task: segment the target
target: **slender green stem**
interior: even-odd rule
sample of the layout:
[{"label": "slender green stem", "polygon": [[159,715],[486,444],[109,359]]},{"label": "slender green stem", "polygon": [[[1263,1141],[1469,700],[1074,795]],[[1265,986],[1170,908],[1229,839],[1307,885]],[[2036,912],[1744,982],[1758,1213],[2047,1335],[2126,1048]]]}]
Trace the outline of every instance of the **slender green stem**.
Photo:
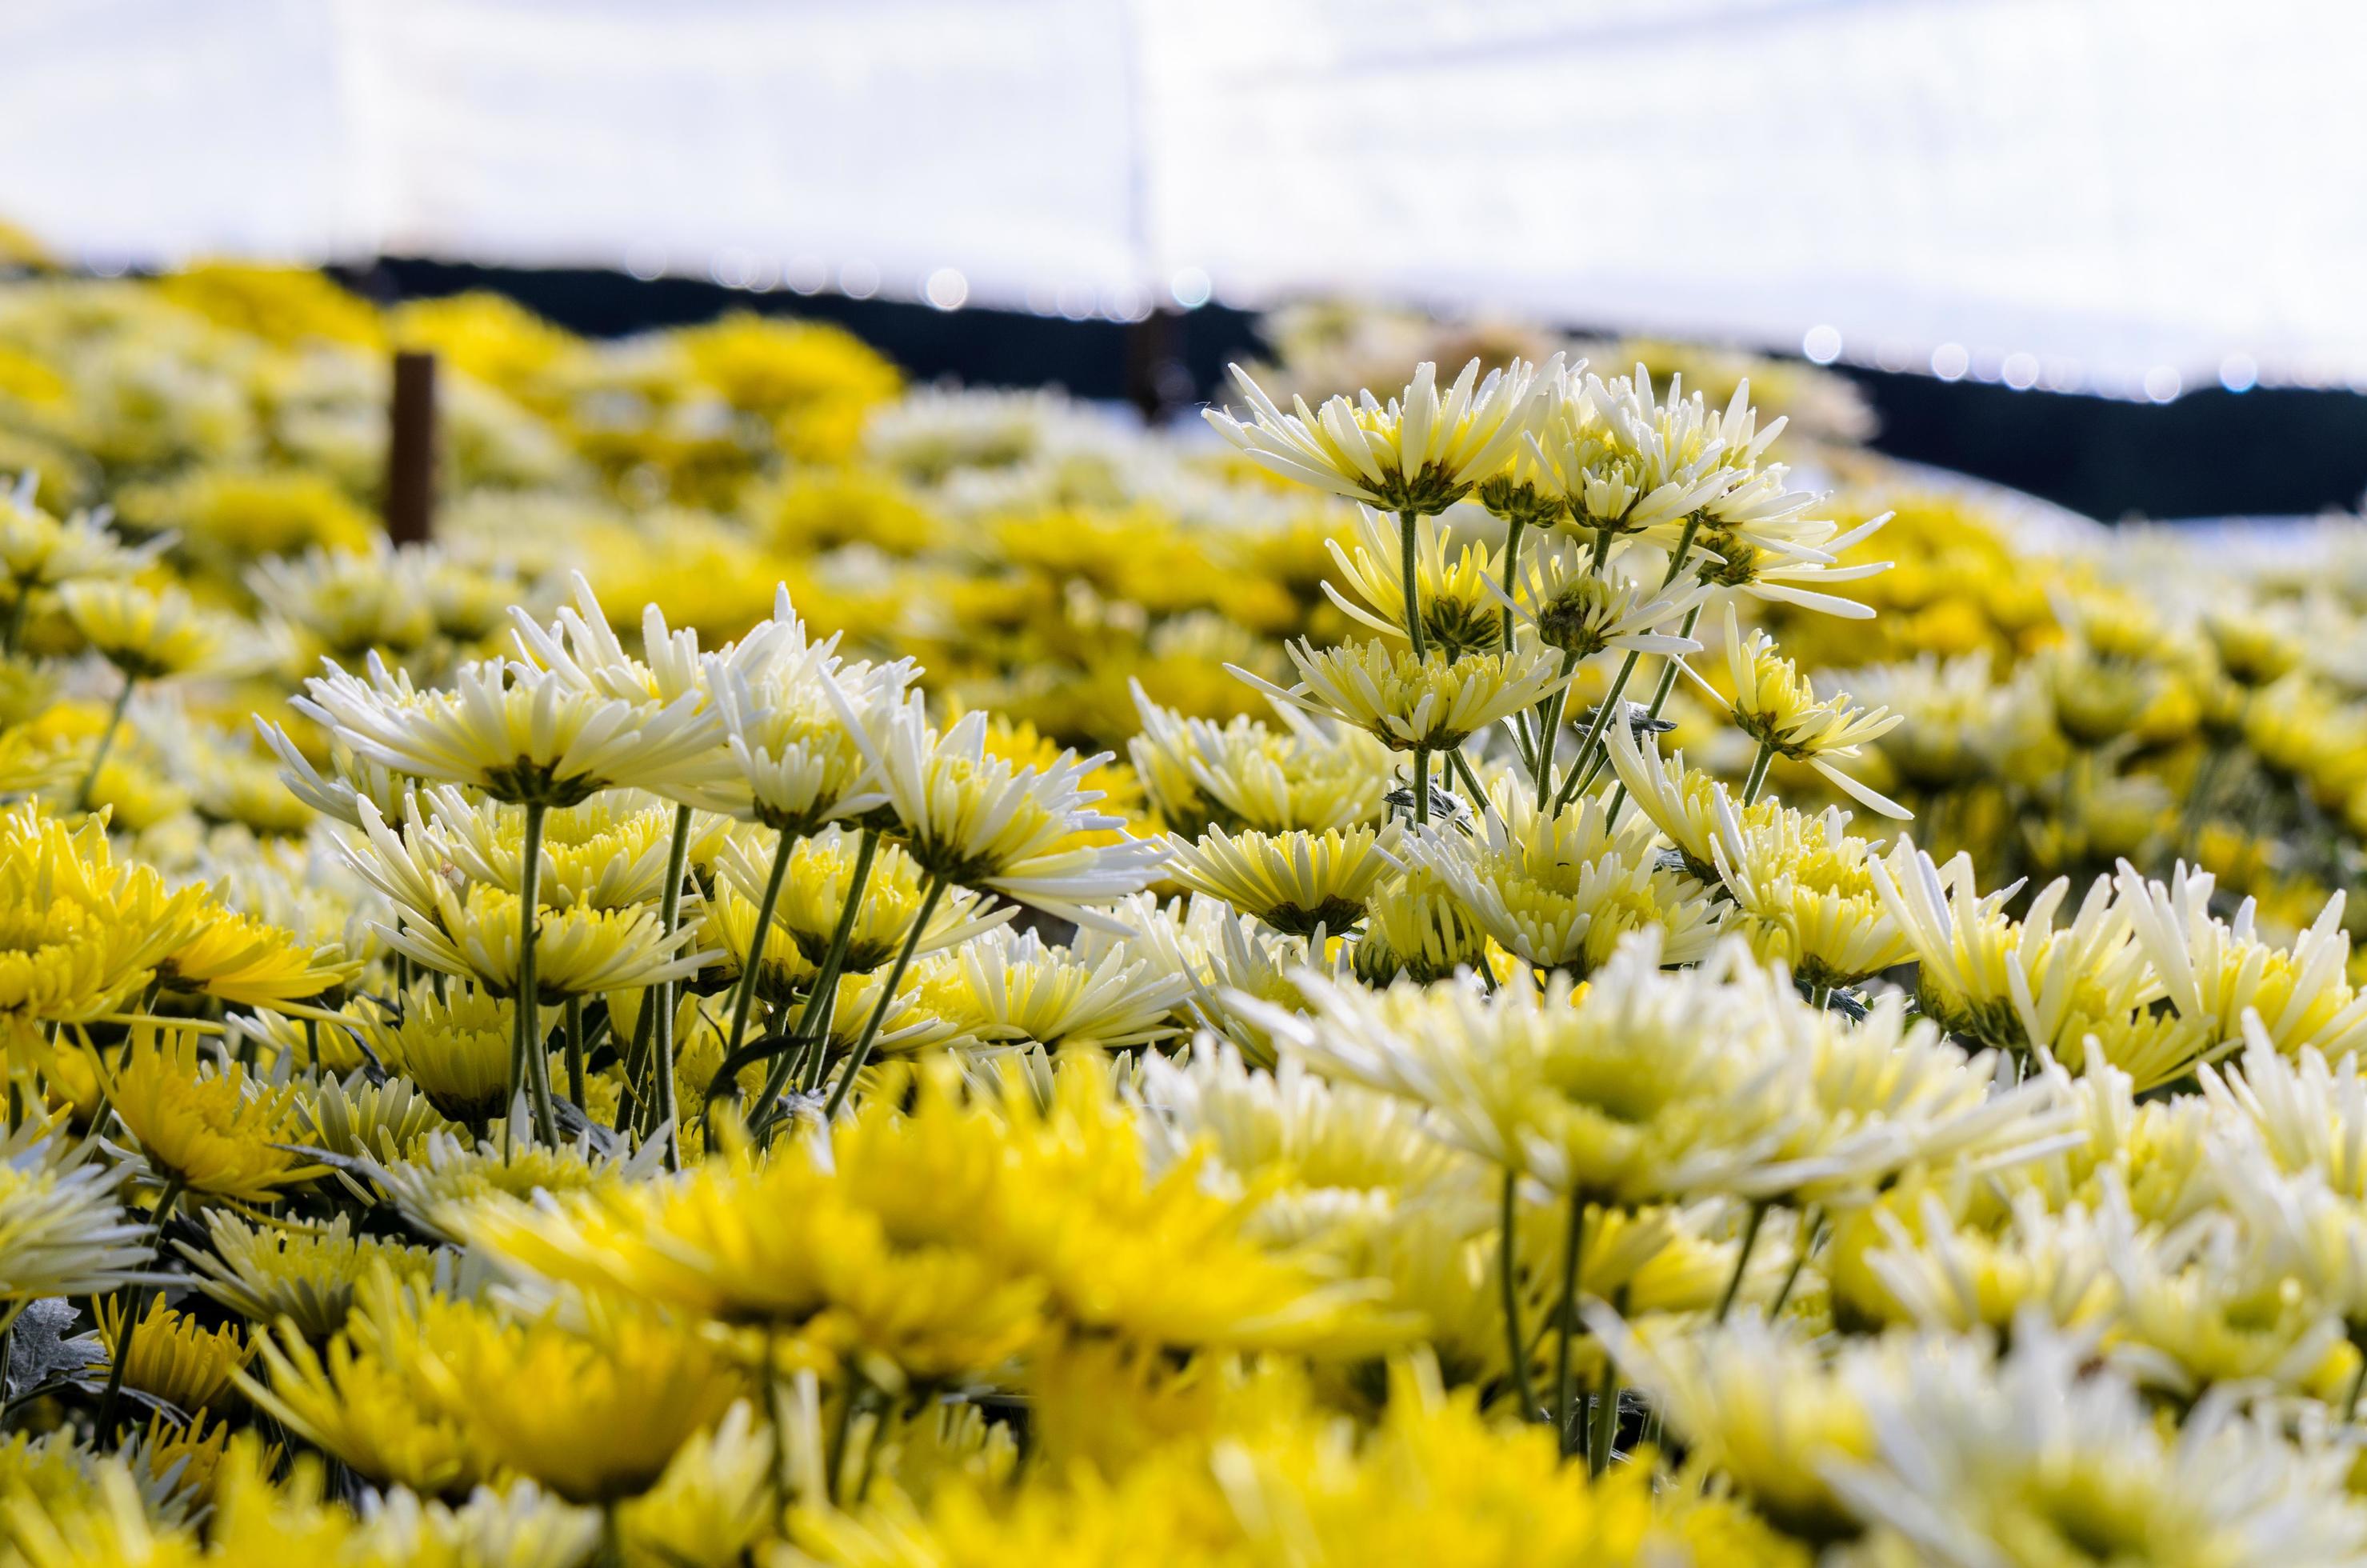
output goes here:
[{"label": "slender green stem", "polygon": [[1430,819],[1429,747],[1418,745],[1412,749],[1414,820],[1417,825],[1426,824]]},{"label": "slender green stem", "polygon": [[779,893],[797,840],[785,832],[779,837],[770,870],[757,912],[749,951],[736,994],[732,1021],[724,1050],[727,1058],[738,1051],[744,1038],[763,966],[763,958],[770,941],[772,925]]},{"label": "slender green stem", "polygon": [[79,812],[88,810],[90,798],[104,764],[113,745],[136,684],[135,679],[127,674],[123,685],[115,700],[88,768],[77,791],[74,809]]},{"label": "slender green stem", "polygon": [[1773,756],[1772,744],[1761,741],[1743,787],[1740,804],[1745,807],[1753,804],[1763,788]]},{"label": "slender green stem", "polygon": [[1501,1191],[1499,1279],[1505,1325],[1507,1352],[1523,1419],[1534,1423],[1539,1414],[1530,1377],[1527,1342],[1521,1321],[1516,1276],[1518,1172],[1508,1168],[1504,1174]]},{"label": "slender green stem", "polygon": [[1637,651],[1628,651],[1606,694],[1597,708],[1566,776],[1565,782],[1554,803],[1557,811],[1566,808],[1577,796],[1584,782],[1592,778],[1594,769],[1589,766],[1604,730],[1615,711],[1625,722],[1624,693],[1641,655]]},{"label": "slender green stem", "polygon": [[[109,1373],[98,1412],[95,1434],[102,1444],[109,1440],[114,1429],[113,1423],[138,1323],[144,1311],[145,1287],[135,1284],[127,1286],[119,1297],[124,1308],[120,1330],[111,1354]],[[166,1230],[175,1206],[185,1188],[179,1176],[168,1176],[151,1216],[156,1233],[150,1271],[162,1268],[166,1246]]]},{"label": "slender green stem", "polygon": [[947,884],[944,878],[933,874],[928,880],[920,907],[897,957],[887,974],[880,995],[824,1108],[822,1119],[825,1125],[833,1119],[852,1092],[855,1082],[867,1062],[873,1043],[895,999],[897,990],[917,949]]},{"label": "slender green stem", "polygon": [[1507,604],[1502,608],[1501,647],[1509,654],[1514,646],[1515,615],[1510,605],[1515,597],[1521,545],[1526,524],[1524,518],[1515,517],[1507,519],[1507,533],[1501,587]]},{"label": "slender green stem", "polygon": [[582,998],[571,994],[564,1005],[565,1041],[565,1058],[569,1086],[569,1096],[579,1108],[586,1108],[584,1048]]},{"label": "slender green stem", "polygon": [[2363,1387],[2367,1389],[2367,1347],[2361,1347],[2361,1364],[2353,1378],[2343,1405],[2343,1418],[2346,1423],[2356,1421]]},{"label": "slender green stem", "polygon": [[29,603],[30,587],[20,582],[15,585],[16,592],[8,605],[4,620],[0,620],[0,653],[12,655],[16,653]]},{"label": "slender green stem", "polygon": [[766,1115],[795,1072],[801,1087],[806,1085],[806,1073],[820,1074],[826,1054],[818,1042],[826,1038],[839,984],[876,854],[878,832],[866,827],[862,833],[844,898],[832,937],[792,1034],[799,1049],[784,1054],[768,1074],[760,1102]]},{"label": "slender green stem", "polygon": [[1461,748],[1457,747],[1449,750],[1445,755],[1453,770],[1461,779],[1470,797],[1475,813],[1487,810],[1489,806],[1488,799],[1478,777]]},{"label": "slender green stem", "polygon": [[[659,1133],[666,1141],[663,1160],[668,1169],[679,1169],[678,1115],[676,1101],[674,1035],[678,982],[668,981],[658,988],[653,999],[659,1008],[652,1028],[651,1090]],[[677,808],[669,850],[667,881],[661,899],[661,926],[670,945],[677,929],[693,821],[693,808],[684,805]]]},{"label": "slender green stem", "polygon": [[535,960],[539,913],[539,858],[547,808],[542,802],[531,801],[525,805],[525,828],[520,879],[520,949],[515,998],[512,1100],[523,1080],[532,1097],[537,1135],[549,1144],[557,1144],[556,1118],[549,1084],[548,1063],[542,1055],[541,1023]]},{"label": "slender green stem", "polygon": [[1734,1267],[1721,1297],[1713,1320],[1714,1324],[1723,1324],[1728,1317],[1738,1297],[1758,1234],[1769,1206],[1764,1200],[1754,1200],[1750,1205]]},{"label": "slender green stem", "polygon": [[1813,984],[1810,988],[1808,998],[1809,1004],[1813,1008],[1821,1011],[1827,1007],[1832,988],[1829,984]]},{"label": "slender green stem", "polygon": [[1417,547],[1419,515],[1406,510],[1400,516],[1402,591],[1407,631],[1412,653],[1418,661],[1426,656],[1426,642],[1421,619],[1418,578]]},{"label": "slender green stem", "polygon": [[1599,1400],[1595,1413],[1594,1435],[1587,1449],[1590,1475],[1599,1475],[1607,1469],[1614,1457],[1619,1415],[1620,1386],[1615,1370],[1606,1358]]},{"label": "slender green stem", "polygon": [[1582,1191],[1573,1191],[1569,1198],[1569,1211],[1557,1321],[1556,1392],[1554,1409],[1560,1452],[1566,1457],[1572,1451],[1580,1413],[1575,1408],[1572,1359],[1580,1259],[1583,1248],[1586,1202]]},{"label": "slender green stem", "polygon": [[1542,810],[1552,791],[1552,771],[1557,750],[1556,742],[1567,703],[1569,686],[1580,658],[1574,651],[1565,651],[1557,687],[1533,711],[1536,720],[1532,771],[1536,784],[1535,802]]}]

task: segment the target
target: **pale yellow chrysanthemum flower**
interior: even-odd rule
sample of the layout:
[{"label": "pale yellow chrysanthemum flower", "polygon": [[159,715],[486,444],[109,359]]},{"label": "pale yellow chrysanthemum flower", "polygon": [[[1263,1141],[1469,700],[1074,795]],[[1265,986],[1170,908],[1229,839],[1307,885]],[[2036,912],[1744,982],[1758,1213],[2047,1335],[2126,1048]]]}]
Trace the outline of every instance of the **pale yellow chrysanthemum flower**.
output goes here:
[{"label": "pale yellow chrysanthemum flower", "polygon": [[1427,516],[1443,511],[1502,467],[1542,415],[1560,380],[1557,364],[1543,372],[1521,361],[1482,378],[1475,358],[1442,396],[1433,363],[1421,363],[1402,393],[1383,405],[1367,391],[1356,401],[1336,395],[1313,411],[1299,398],[1292,414],[1282,413],[1239,365],[1230,371],[1254,415],[1247,426],[1215,407],[1205,411],[1209,424],[1262,467],[1290,479],[1394,513]]},{"label": "pale yellow chrysanthemum flower", "polygon": [[1819,988],[1854,985],[1913,955],[1915,949],[1877,891],[1869,865],[1875,858],[1872,845],[1847,833],[1848,815],[1835,806],[1814,817],[1784,807],[1747,826],[1721,790],[1716,801],[1719,831],[1712,847],[1720,880],[1750,921],[1754,944],[1766,959],[1785,962],[1802,982]]},{"label": "pale yellow chrysanthemum flower", "polygon": [[1366,641],[1319,651],[1304,641],[1285,645],[1300,681],[1286,690],[1235,665],[1228,669],[1274,700],[1365,731],[1391,750],[1449,750],[1497,722],[1534,706],[1568,682],[1559,670],[1559,655],[1535,642],[1520,642],[1510,652],[1470,653],[1451,660],[1439,653],[1418,658],[1407,648],[1394,649],[1380,641]]},{"label": "pale yellow chrysanthemum flower", "polygon": [[1395,823],[1379,829],[1359,824],[1318,835],[1302,831],[1274,835],[1247,829],[1235,835],[1212,827],[1195,842],[1171,836],[1167,874],[1185,886],[1221,900],[1286,934],[1309,937],[1319,929],[1340,934],[1362,919],[1373,889],[1383,876],[1403,869],[1397,853],[1402,829]]},{"label": "pale yellow chrysanthemum flower", "polygon": [[[1467,542],[1450,555],[1445,531],[1435,518],[1422,518],[1415,525],[1415,601],[1425,642],[1451,658],[1496,645],[1501,635],[1501,591],[1496,585],[1501,564],[1485,545]],[[1344,594],[1328,579],[1322,585],[1325,596],[1349,618],[1388,642],[1407,641],[1405,574],[1398,522],[1368,508],[1360,508],[1353,553],[1337,540],[1327,540],[1339,576],[1351,592]]]},{"label": "pale yellow chrysanthemum flower", "polygon": [[1177,833],[1192,834],[1207,826],[1280,833],[1301,829],[1319,833],[1377,820],[1383,812],[1387,776],[1387,750],[1361,728],[1320,724],[1294,707],[1278,708],[1281,731],[1245,715],[1223,724],[1184,716],[1152,703],[1136,681],[1131,687],[1142,729],[1128,741],[1128,755],[1159,818]]},{"label": "pale yellow chrysanthemum flower", "polygon": [[1048,945],[1037,935],[998,928],[959,947],[921,978],[918,989],[921,1006],[953,1027],[963,1044],[1007,1048],[1038,1044],[1049,1049],[1129,1050],[1167,1039],[1177,1031],[1172,1016],[1191,987],[1185,975],[1163,971],[1151,959],[1116,942],[1096,955]]},{"label": "pale yellow chrysanthemum flower", "polygon": [[2351,939],[2341,925],[2345,896],[2338,891],[2289,949],[2271,945],[2256,934],[2254,903],[2247,898],[2231,922],[2222,921],[2209,909],[2216,879],[2180,864],[2167,883],[2146,880],[2124,860],[2115,878],[2134,937],[2158,978],[2162,992],[2180,1017],[2205,1031],[2214,1046],[2232,1050],[2241,1045],[2246,1015],[2255,1015],[2275,1047],[2289,1053],[2310,1045],[2329,1055],[2341,1055],[2367,1044],[2367,997],[2355,991],[2346,976]]},{"label": "pale yellow chrysanthemum flower", "polygon": [[1727,605],[1726,627],[1729,673],[1736,694],[1728,706],[1736,726],[1771,754],[1807,764],[1839,790],[1884,815],[1904,820],[1910,812],[1842,772],[1832,761],[1856,756],[1860,744],[1877,739],[1899,723],[1898,716],[1857,709],[1844,693],[1819,699],[1808,680],[1798,674],[1792,661],[1774,653],[1772,640],[1761,630],[1742,637],[1731,604]]},{"label": "pale yellow chrysanthemum flower", "polygon": [[88,645],[132,681],[152,681],[198,674],[229,673],[252,656],[261,640],[257,632],[198,608],[184,591],[174,586],[156,593],[127,581],[82,579],[59,590],[69,618]]},{"label": "pale yellow chrysanthemum flower", "polygon": [[1613,828],[1603,801],[1589,796],[1558,812],[1535,806],[1525,790],[1512,784],[1494,790],[1474,835],[1433,832],[1409,846],[1409,858],[1439,877],[1488,937],[1532,966],[1583,977],[1608,960],[1625,937],[1647,926],[1659,932],[1666,962],[1690,962],[1708,952],[1723,924],[1707,889],[1683,871],[1661,866],[1649,822],[1638,817]]},{"label": "pale yellow chrysanthemum flower", "polygon": [[720,717],[696,693],[663,703],[609,698],[569,684],[549,672],[497,659],[465,665],[455,673],[449,688],[419,689],[372,653],[366,680],[334,667],[306,682],[308,696],[293,699],[298,710],[333,730],[358,755],[403,775],[470,785],[503,801],[546,807],[573,806],[607,788],[630,785],[693,804],[706,803],[727,775]]}]

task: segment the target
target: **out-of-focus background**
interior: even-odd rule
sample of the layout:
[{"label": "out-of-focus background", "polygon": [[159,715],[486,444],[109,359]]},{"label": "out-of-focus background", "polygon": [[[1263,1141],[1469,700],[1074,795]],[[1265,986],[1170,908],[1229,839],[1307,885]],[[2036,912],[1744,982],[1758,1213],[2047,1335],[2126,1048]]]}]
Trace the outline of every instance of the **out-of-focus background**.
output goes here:
[{"label": "out-of-focus background", "polygon": [[0,209],[21,258],[107,277],[227,256],[320,264],[381,303],[491,288],[575,330],[606,335],[750,310],[843,322],[923,380],[1062,387],[1172,415],[1213,394],[1226,359],[1274,356],[1284,333],[1342,374],[1403,375],[1399,354],[1574,333],[1720,344],[1828,365],[1853,382],[1876,449],[2004,482],[2100,518],[2293,515],[2357,505],[2367,472],[2367,7],[2298,0],[2241,9],[2136,0],[1525,0],[1481,6],[1394,0],[38,0],[0,10],[12,132],[0,140]]}]

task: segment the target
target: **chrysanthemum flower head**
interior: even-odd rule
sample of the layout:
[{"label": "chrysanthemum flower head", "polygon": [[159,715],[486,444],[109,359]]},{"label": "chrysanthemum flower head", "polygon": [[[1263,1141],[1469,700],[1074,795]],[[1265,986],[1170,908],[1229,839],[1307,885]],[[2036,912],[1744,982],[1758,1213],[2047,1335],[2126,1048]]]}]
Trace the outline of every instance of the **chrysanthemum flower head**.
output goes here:
[{"label": "chrysanthemum flower head", "polygon": [[1409,648],[1394,649],[1380,641],[1366,641],[1319,651],[1304,642],[1285,645],[1300,681],[1286,690],[1236,666],[1232,672],[1275,700],[1366,732],[1392,750],[1451,749],[1498,722],[1533,706],[1567,681],[1558,670],[1558,656],[1537,643],[1522,641],[1510,652],[1470,653],[1451,660],[1437,651],[1418,658]]},{"label": "chrysanthemum flower head", "polygon": [[1742,637],[1730,604],[1726,614],[1729,672],[1736,694],[1730,705],[1735,724],[1774,755],[1806,764],[1845,793],[1886,816],[1904,818],[1905,810],[1840,771],[1830,759],[1855,757],[1860,744],[1878,739],[1899,722],[1898,716],[1857,709],[1844,693],[1819,699],[1808,680],[1798,674],[1792,661],[1774,653],[1772,642],[1762,630]]},{"label": "chrysanthemum flower head", "polygon": [[504,1108],[514,1025],[510,1003],[481,988],[450,988],[440,997],[433,984],[422,981],[396,996],[394,1012],[375,1015],[365,1029],[373,1053],[386,1067],[415,1083],[440,1113],[458,1121],[477,1125]]},{"label": "chrysanthemum flower head", "polygon": [[74,627],[90,647],[132,680],[150,681],[203,673],[227,673],[238,663],[242,651],[255,646],[257,635],[200,608],[177,586],[156,593],[127,581],[85,579],[67,584],[59,593]]},{"label": "chrysanthemum flower head", "polygon": [[1875,858],[1872,845],[1847,833],[1848,815],[1836,807],[1814,817],[1784,807],[1747,826],[1721,790],[1716,799],[1718,829],[1712,854],[1724,885],[1752,921],[1751,930],[1763,957],[1784,962],[1806,983],[1823,987],[1853,985],[1909,957],[1913,949],[1878,891],[1868,866]]},{"label": "chrysanthemum flower head", "polygon": [[[1415,525],[1415,602],[1425,641],[1451,657],[1494,646],[1501,637],[1502,614],[1494,580],[1501,569],[1490,551],[1482,544],[1468,543],[1450,554],[1446,534],[1437,520],[1424,517]],[[1388,641],[1407,641],[1404,569],[1397,520],[1361,507],[1353,553],[1337,540],[1329,541],[1338,574],[1356,597],[1353,600],[1326,580],[1324,594],[1349,618]]]},{"label": "chrysanthemum flower head", "polygon": [[925,876],[996,892],[1084,926],[1109,923],[1094,906],[1116,902],[1145,885],[1165,851],[1156,844],[1128,837],[1114,843],[1079,843],[1080,833],[1125,824],[1091,808],[1097,796],[1080,782],[1105,756],[1064,760],[1048,768],[1021,767],[985,753],[986,714],[972,710],[942,733],[928,723],[919,693],[859,712],[826,671],[822,686],[857,742],[895,819],[897,835]]},{"label": "chrysanthemum flower head", "polygon": [[108,1082],[108,1100],[156,1179],[178,1185],[194,1194],[258,1204],[275,1202],[287,1189],[323,1172],[288,1146],[299,1138],[293,1085],[269,1087],[255,1083],[236,1062],[208,1062],[195,1032],[168,1026],[141,1025]]},{"label": "chrysanthemum flower head", "polygon": [[1401,974],[1422,983],[1446,977],[1462,968],[1479,969],[1487,963],[1489,939],[1486,932],[1436,871],[1417,864],[1379,888],[1369,903],[1365,929],[1351,958],[1355,972],[1370,983],[1386,984]]},{"label": "chrysanthemum flower head", "polygon": [[1512,608],[1523,623],[1533,626],[1544,645],[1582,661],[1611,650],[1675,655],[1697,652],[1701,645],[1693,639],[1660,632],[1656,629],[1677,621],[1707,590],[1690,582],[1659,588],[1625,574],[1616,561],[1605,574],[1592,571],[1587,551],[1565,540],[1552,540],[1524,560]]},{"label": "chrysanthemum flower head", "polygon": [[1632,817],[1614,829],[1603,801],[1590,795],[1559,811],[1538,807],[1517,784],[1497,789],[1474,836],[1435,832],[1410,845],[1409,857],[1441,879],[1488,937],[1535,968],[1585,975],[1608,960],[1624,937],[1648,926],[1660,931],[1669,962],[1689,962],[1707,953],[1722,925],[1707,889],[1685,872],[1661,865],[1648,820]]},{"label": "chrysanthemum flower head", "polygon": [[1383,876],[1403,868],[1395,852],[1400,836],[1399,824],[1377,829],[1361,824],[1318,835],[1302,831],[1274,835],[1249,829],[1233,835],[1213,827],[1195,842],[1171,838],[1169,874],[1187,887],[1220,899],[1286,934],[1310,937],[1319,929],[1340,934],[1361,920],[1375,886]]},{"label": "chrysanthemum flower head", "polygon": [[308,696],[295,699],[298,710],[334,730],[357,755],[416,778],[470,785],[501,801],[550,807],[574,806],[605,789],[624,785],[699,801],[724,778],[720,719],[697,693],[663,703],[611,698],[569,684],[551,673],[515,662],[485,661],[461,666],[448,689],[419,690],[372,653],[365,679],[334,667],[307,682]]},{"label": "chrysanthemum flower head", "polygon": [[1299,398],[1292,414],[1284,414],[1238,365],[1231,371],[1254,416],[1248,426],[1214,407],[1206,412],[1210,425],[1253,460],[1274,473],[1390,512],[1426,516],[1443,511],[1503,466],[1543,413],[1560,377],[1519,361],[1482,378],[1475,358],[1443,395],[1437,388],[1435,366],[1424,361],[1402,393],[1384,405],[1367,391],[1356,401],[1338,395],[1313,411]]}]

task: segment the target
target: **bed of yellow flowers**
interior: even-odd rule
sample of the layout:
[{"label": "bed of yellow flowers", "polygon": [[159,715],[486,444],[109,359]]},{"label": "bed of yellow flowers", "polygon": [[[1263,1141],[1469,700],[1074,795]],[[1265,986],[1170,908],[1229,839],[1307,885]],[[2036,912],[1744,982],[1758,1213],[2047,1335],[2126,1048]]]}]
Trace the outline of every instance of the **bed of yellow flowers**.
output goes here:
[{"label": "bed of yellow flowers", "polygon": [[[592,344],[479,295],[380,310],[312,275],[218,267],[143,283],[29,277],[1,287],[0,615],[0,1561],[39,1565],[1379,1563],[2303,1566],[2366,1562],[2367,998],[2346,919],[2367,833],[2367,542],[2338,520],[2290,556],[2061,525],[1879,465],[1839,383],[1713,357],[1648,346],[1397,363],[1373,389],[1337,383],[1350,317],[1283,324],[1284,363],[1242,375],[1204,428],[1159,432],[1053,393],[921,390],[836,330],[759,317]],[[435,544],[391,549],[375,524],[390,347],[432,347],[446,363],[445,494]]]}]

